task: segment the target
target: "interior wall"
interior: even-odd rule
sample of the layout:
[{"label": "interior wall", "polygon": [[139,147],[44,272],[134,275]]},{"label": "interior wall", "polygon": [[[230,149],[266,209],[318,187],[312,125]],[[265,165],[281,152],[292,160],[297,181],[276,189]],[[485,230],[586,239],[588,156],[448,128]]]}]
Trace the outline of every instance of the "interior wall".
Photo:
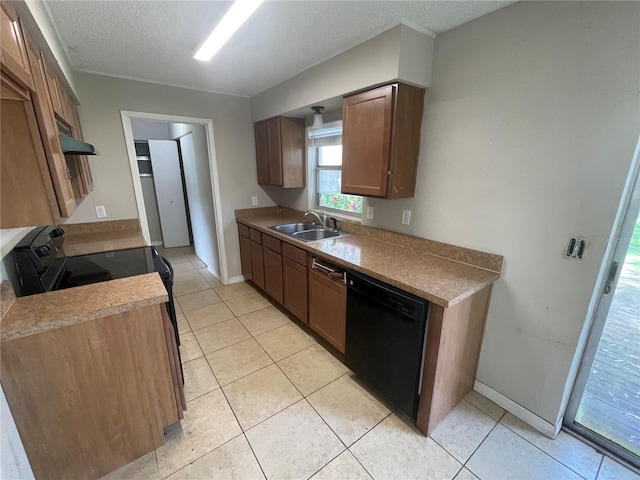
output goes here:
[{"label": "interior wall", "polygon": [[194,154],[193,158],[184,154],[183,149],[183,164],[185,175],[194,246],[195,251],[197,256],[204,261],[210,272],[220,279],[220,264],[218,248],[217,232],[214,209],[214,200],[211,179],[208,142],[205,127],[200,125],[181,124],[175,123],[170,125],[170,137],[174,139],[180,137],[181,142],[192,142]]},{"label": "interior wall", "polygon": [[[383,84],[400,78],[419,85],[426,86],[430,80],[431,58],[426,52],[433,48],[433,38],[404,25],[399,25],[392,28],[281,83],[251,98],[252,119],[256,121],[279,115],[338,96],[365,88],[375,84]],[[423,53],[418,57],[414,57],[412,53],[415,49]]]},{"label": "interior wall", "polygon": [[138,119],[132,119],[131,122],[134,140],[171,140],[169,129],[169,124],[164,122],[160,122]]},{"label": "interior wall", "polygon": [[[432,84],[426,95],[416,196],[412,199],[395,201],[367,200],[375,209],[375,219],[366,224],[505,255],[503,278],[495,285],[476,379],[554,425],[563,414],[562,395],[571,385],[571,363],[576,354],[592,296],[640,130],[639,92],[640,4],[633,2],[519,2],[436,37]],[[590,240],[585,261],[566,260],[561,256],[570,236],[585,236]],[[412,226],[401,226],[402,209],[412,210]]]},{"label": "interior wall", "polygon": [[99,156],[89,158],[94,181],[94,190],[83,201],[67,223],[75,223],[99,221],[95,215],[95,205],[105,205],[109,220],[132,218],[138,217],[120,111],[125,110],[213,119],[214,128],[214,143],[219,175],[222,214],[227,262],[230,277],[237,277],[241,275],[238,240],[234,209],[251,207],[251,196],[257,196],[259,206],[270,206],[274,204],[257,184],[253,126],[251,121],[249,99],[245,98],[203,92],[77,72],[75,78],[81,104],[80,113],[84,136],[101,152]]}]

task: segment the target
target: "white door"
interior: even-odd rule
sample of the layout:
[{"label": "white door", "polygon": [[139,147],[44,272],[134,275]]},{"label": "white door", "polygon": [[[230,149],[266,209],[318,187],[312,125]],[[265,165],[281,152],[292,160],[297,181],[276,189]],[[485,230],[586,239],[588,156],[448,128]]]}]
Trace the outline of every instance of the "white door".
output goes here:
[{"label": "white door", "polygon": [[164,245],[167,248],[173,247],[188,246],[190,242],[180,167],[177,145],[175,141],[159,140],[149,140],[149,146],[152,168]]}]

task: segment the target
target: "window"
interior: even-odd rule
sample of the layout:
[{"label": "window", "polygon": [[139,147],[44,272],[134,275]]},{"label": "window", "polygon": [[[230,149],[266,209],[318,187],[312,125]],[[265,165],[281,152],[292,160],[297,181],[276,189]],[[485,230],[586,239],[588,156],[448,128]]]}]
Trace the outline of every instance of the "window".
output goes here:
[{"label": "window", "polygon": [[328,128],[309,133],[315,143],[313,149],[316,160],[316,205],[321,208],[341,211],[351,214],[361,215],[363,207],[363,197],[354,195],[342,194],[341,189],[342,159],[341,128]]}]

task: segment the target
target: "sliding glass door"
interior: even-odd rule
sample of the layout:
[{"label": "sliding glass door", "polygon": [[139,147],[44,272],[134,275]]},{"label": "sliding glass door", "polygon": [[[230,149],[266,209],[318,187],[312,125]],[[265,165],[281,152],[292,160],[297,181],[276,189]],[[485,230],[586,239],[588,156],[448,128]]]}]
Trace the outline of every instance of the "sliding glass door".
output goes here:
[{"label": "sliding glass door", "polygon": [[640,468],[640,217],[640,182],[636,173],[635,186],[620,230],[605,286],[597,310],[583,359],[565,418],[565,426]]}]

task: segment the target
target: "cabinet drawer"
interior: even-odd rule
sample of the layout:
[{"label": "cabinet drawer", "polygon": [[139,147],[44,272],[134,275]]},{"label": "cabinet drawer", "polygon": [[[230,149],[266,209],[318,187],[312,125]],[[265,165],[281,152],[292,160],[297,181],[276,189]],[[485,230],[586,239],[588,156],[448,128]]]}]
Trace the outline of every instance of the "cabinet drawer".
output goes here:
[{"label": "cabinet drawer", "polygon": [[262,237],[262,242],[263,246],[277,253],[281,253],[281,242],[280,240],[265,234],[263,234]]},{"label": "cabinet drawer", "polygon": [[238,230],[240,235],[249,238],[250,236],[249,229],[250,228],[245,225],[241,224],[238,224]]},{"label": "cabinet drawer", "polygon": [[305,250],[299,248],[294,246],[287,243],[283,243],[282,248],[284,256],[300,264],[301,265],[306,266],[307,262],[307,255]]},{"label": "cabinet drawer", "polygon": [[249,232],[250,230],[250,235],[249,235],[251,240],[259,244],[263,243],[262,242],[262,236],[261,232],[250,227]]}]

